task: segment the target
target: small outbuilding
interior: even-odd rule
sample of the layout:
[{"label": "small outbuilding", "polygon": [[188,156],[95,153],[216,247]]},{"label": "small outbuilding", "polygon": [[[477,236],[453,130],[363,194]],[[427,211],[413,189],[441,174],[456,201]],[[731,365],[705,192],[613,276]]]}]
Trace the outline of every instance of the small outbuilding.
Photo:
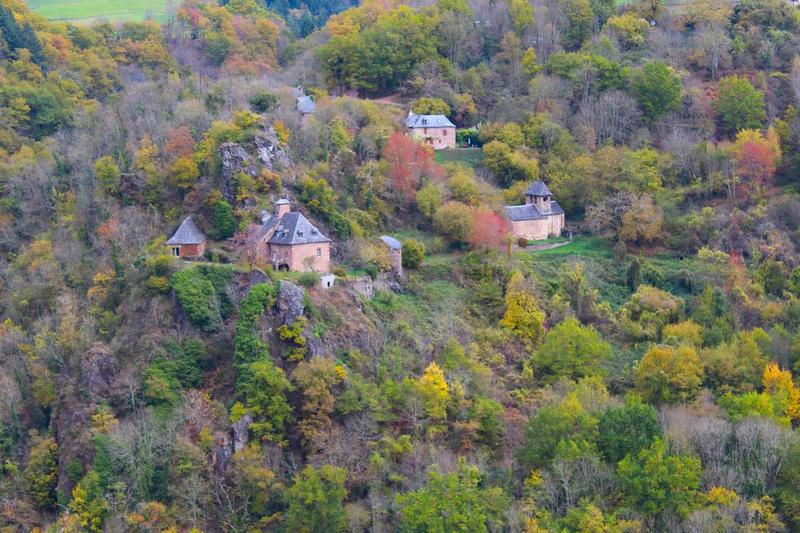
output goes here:
[{"label": "small outbuilding", "polygon": [[169,247],[173,256],[184,258],[197,258],[205,255],[207,241],[206,237],[200,229],[196,225],[191,216],[185,218],[170,239],[163,244]]},{"label": "small outbuilding", "polygon": [[403,276],[402,255],[402,243],[394,237],[384,235],[380,237],[381,241],[387,246],[392,265],[392,270],[395,275],[399,276]]},{"label": "small outbuilding", "polygon": [[325,274],[320,277],[320,283],[323,288],[328,289],[332,288],[334,286],[336,279],[336,275],[332,274]]}]

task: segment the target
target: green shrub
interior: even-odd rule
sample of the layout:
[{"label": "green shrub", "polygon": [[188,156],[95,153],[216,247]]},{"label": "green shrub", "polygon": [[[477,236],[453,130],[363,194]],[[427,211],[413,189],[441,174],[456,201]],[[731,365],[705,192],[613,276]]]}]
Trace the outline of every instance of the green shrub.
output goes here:
[{"label": "green shrub", "polygon": [[231,206],[225,199],[219,199],[214,205],[213,215],[214,225],[212,233],[214,238],[220,240],[227,239],[234,235],[237,228],[237,223]]},{"label": "green shrub", "polygon": [[316,286],[320,284],[321,279],[319,274],[315,272],[305,272],[300,275],[298,279],[298,283],[302,286],[307,288],[311,288]]},{"label": "green shrub", "polygon": [[413,269],[418,267],[424,259],[426,250],[424,244],[415,239],[411,238],[404,241],[402,245],[402,263],[404,267]]},{"label": "green shrub", "polygon": [[286,356],[287,359],[293,361],[299,361],[305,358],[307,341],[303,334],[308,321],[305,317],[301,317],[290,325],[283,325],[277,328],[277,332],[281,340],[290,344],[290,348]]},{"label": "green shrub", "polygon": [[176,272],[172,278],[172,286],[181,308],[194,326],[206,331],[216,331],[221,327],[223,319],[230,315],[232,308],[232,303],[227,294],[227,286],[233,274],[231,267],[221,266],[201,265]]},{"label": "green shrub", "polygon": [[267,113],[275,108],[279,102],[277,98],[272,92],[264,91],[252,96],[249,100],[250,105],[253,111],[263,114]]}]

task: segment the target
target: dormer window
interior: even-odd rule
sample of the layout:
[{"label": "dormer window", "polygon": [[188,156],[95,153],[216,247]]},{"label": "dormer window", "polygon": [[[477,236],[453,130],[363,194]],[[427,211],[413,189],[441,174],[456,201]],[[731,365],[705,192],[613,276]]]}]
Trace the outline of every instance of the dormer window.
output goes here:
[{"label": "dormer window", "polygon": [[427,119],[425,118],[422,119],[422,124],[425,125],[427,125]]},{"label": "dormer window", "polygon": [[301,237],[303,236],[303,232],[302,230],[298,230],[297,233],[298,236]]}]

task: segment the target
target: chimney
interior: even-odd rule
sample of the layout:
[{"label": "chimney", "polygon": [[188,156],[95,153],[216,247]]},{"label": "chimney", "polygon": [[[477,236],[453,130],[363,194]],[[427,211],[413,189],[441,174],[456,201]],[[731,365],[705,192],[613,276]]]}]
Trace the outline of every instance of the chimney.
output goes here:
[{"label": "chimney", "polygon": [[280,199],[274,203],[275,209],[275,216],[279,219],[285,214],[291,212],[291,203],[286,199]]}]

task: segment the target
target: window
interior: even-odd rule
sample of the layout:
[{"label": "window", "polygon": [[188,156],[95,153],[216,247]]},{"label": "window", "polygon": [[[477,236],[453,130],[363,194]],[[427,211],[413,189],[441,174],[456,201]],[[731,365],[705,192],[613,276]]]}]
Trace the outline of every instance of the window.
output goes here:
[{"label": "window", "polygon": [[172,255],[175,256],[180,256],[180,247],[172,247]]},{"label": "window", "polygon": [[322,253],[322,249],[321,248],[317,248],[317,249],[316,253],[317,257],[321,257]]},{"label": "window", "polygon": [[447,136],[447,129],[443,129],[442,131],[442,135]]},{"label": "window", "polygon": [[423,133],[426,134],[428,133],[428,129],[427,127],[423,129]]}]

